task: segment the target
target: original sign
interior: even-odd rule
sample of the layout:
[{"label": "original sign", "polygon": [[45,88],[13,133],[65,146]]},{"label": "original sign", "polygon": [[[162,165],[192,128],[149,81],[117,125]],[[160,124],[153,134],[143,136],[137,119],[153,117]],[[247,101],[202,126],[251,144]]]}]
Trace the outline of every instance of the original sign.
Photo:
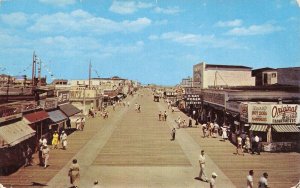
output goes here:
[{"label": "original sign", "polygon": [[29,101],[27,102],[22,104],[22,112],[26,112],[34,110],[38,107],[36,101]]},{"label": "original sign", "polygon": [[248,117],[249,117],[248,121],[251,123],[255,123],[276,124],[299,124],[300,122],[299,112],[300,113],[299,105],[295,104],[248,104]]},{"label": "original sign", "polygon": [[299,120],[300,118],[299,116],[300,110],[298,105],[282,104],[280,105],[273,105],[271,109],[271,113],[272,121],[273,124],[294,123],[296,123],[295,124],[300,122]]},{"label": "original sign", "polygon": [[240,119],[244,120],[242,121],[247,121],[248,119],[248,104],[246,103],[241,103],[240,106]]}]

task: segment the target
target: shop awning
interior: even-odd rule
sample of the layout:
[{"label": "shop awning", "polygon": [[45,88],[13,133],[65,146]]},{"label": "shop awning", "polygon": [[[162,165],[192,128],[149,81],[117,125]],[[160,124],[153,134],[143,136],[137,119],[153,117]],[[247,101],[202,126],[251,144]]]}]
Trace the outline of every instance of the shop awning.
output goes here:
[{"label": "shop awning", "polygon": [[56,123],[67,120],[67,117],[59,110],[54,110],[56,111],[52,111],[48,112],[49,116],[50,119],[55,123]]},{"label": "shop awning", "polygon": [[24,115],[23,117],[30,122],[28,123],[31,124],[41,121],[42,121],[48,118],[49,118],[49,116],[47,112],[43,110],[41,111],[35,112],[28,114]]},{"label": "shop awning", "polygon": [[23,121],[19,121],[8,125],[2,126],[0,128],[0,148],[9,147],[16,145],[21,142],[35,135],[35,131],[28,125]]},{"label": "shop awning", "polygon": [[295,125],[291,125],[293,124],[289,125],[272,125],[273,129],[274,128],[276,132],[287,133],[296,132],[300,132],[299,128]]},{"label": "shop awning", "polygon": [[257,125],[251,125],[250,129],[248,130],[252,131],[265,132],[266,132],[268,125],[259,125],[255,124]]},{"label": "shop awning", "polygon": [[66,115],[69,117],[70,117],[76,114],[81,112],[80,110],[71,104],[67,104],[59,106],[60,110]]}]

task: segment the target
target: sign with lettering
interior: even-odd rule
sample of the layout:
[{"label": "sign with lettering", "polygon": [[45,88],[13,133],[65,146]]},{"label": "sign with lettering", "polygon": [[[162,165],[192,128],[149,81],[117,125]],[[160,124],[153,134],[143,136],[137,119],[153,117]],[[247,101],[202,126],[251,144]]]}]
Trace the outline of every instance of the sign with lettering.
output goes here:
[{"label": "sign with lettering", "polygon": [[186,105],[190,105],[192,104],[194,105],[201,104],[201,98],[199,94],[185,94],[184,97],[184,99],[186,103]]},{"label": "sign with lettering", "polygon": [[295,104],[248,104],[248,117],[249,117],[248,121],[251,123],[255,123],[276,124],[299,124],[300,122],[299,112],[300,113],[299,105]]},{"label": "sign with lettering", "polygon": [[273,124],[294,123],[296,124],[300,123],[300,119],[299,114],[300,112],[299,105],[283,104],[279,104],[281,105],[273,105],[271,109],[271,113],[272,121]]},{"label": "sign with lettering", "polygon": [[226,96],[225,98],[225,93],[216,92],[212,92],[204,91],[203,94],[203,101],[205,101],[205,102],[219,105],[225,107],[225,102]]},{"label": "sign with lettering", "polygon": [[12,106],[8,105],[6,106],[2,106],[0,109],[0,122],[3,122],[15,119],[22,117],[21,108],[20,104],[19,106],[14,105]]},{"label": "sign with lettering", "polygon": [[240,103],[233,101],[229,101],[231,102],[227,102],[226,105],[226,109],[231,111],[239,113],[240,111]]},{"label": "sign with lettering", "polygon": [[248,104],[246,103],[241,103],[240,106],[240,119],[244,121],[247,121],[248,119]]},{"label": "sign with lettering", "polygon": [[38,108],[36,101],[29,101],[22,104],[22,112],[27,112],[32,110],[36,110],[34,109]]},{"label": "sign with lettering", "polygon": [[58,91],[57,94],[58,101],[58,105],[66,103],[69,103],[70,96],[70,92],[68,91]]},{"label": "sign with lettering", "polygon": [[57,108],[58,103],[56,98],[54,98],[50,99],[40,100],[40,105],[44,110],[48,110]]}]

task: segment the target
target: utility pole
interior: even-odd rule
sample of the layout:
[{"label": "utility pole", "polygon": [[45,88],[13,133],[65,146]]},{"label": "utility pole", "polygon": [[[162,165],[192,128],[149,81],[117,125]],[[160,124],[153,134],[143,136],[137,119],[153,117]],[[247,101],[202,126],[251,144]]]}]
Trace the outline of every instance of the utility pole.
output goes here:
[{"label": "utility pole", "polygon": [[38,86],[41,86],[41,66],[42,62],[40,59],[38,62],[39,65],[38,70]]},{"label": "utility pole", "polygon": [[90,90],[91,80],[91,61],[90,59],[89,68],[89,86],[88,86]]},{"label": "utility pole", "polygon": [[36,57],[35,52],[34,50],[33,55],[32,70],[32,89],[34,87],[35,83],[35,71]]},{"label": "utility pole", "polygon": [[6,97],[6,102],[8,102],[9,98],[9,89],[10,79],[10,75],[8,75],[7,89],[7,94],[6,92],[7,99]]}]

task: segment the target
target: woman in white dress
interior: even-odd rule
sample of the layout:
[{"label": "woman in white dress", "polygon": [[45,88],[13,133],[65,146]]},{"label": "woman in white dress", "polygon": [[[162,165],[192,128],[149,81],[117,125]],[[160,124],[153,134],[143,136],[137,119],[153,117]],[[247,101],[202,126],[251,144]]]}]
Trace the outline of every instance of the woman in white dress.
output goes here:
[{"label": "woman in white dress", "polygon": [[222,131],[222,139],[225,141],[228,139],[227,130],[226,126],[223,126],[221,127]]}]

